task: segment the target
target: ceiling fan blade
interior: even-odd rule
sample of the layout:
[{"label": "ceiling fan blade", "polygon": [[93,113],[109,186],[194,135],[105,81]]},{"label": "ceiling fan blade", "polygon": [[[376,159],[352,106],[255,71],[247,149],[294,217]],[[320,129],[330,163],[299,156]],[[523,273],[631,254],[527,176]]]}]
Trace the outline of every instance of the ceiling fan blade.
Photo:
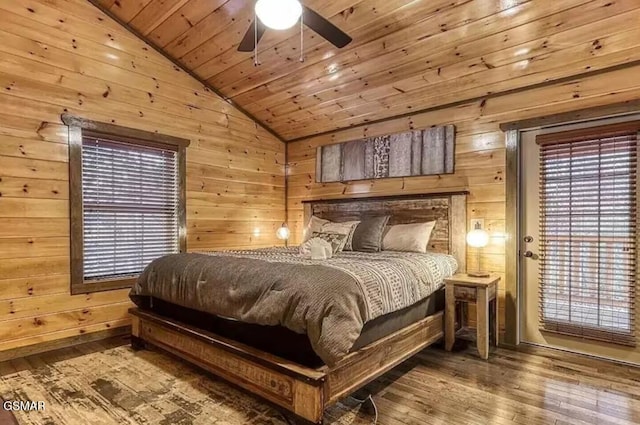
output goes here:
[{"label": "ceiling fan blade", "polygon": [[[255,48],[255,25],[256,21],[254,20],[249,27],[242,40],[238,48],[238,51],[243,52],[252,52]],[[258,18],[257,22],[258,24],[257,33],[257,37],[258,43],[265,33],[266,28],[262,22]]]},{"label": "ceiling fan blade", "polygon": [[345,47],[347,45],[352,41],[352,38],[315,11],[303,5],[304,23],[306,25],[321,36],[339,48]]}]

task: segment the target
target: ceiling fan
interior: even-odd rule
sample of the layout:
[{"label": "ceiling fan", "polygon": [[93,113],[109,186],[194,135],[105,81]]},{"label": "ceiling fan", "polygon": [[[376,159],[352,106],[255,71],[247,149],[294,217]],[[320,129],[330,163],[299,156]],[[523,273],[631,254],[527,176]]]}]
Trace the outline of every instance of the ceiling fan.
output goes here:
[{"label": "ceiling fan", "polygon": [[299,0],[258,0],[255,5],[255,11],[256,17],[247,31],[238,48],[242,52],[251,52],[256,49],[256,45],[262,37],[267,29],[284,30],[292,27],[300,18],[301,22],[338,48],[344,47],[352,41],[351,37],[313,10],[301,4]]}]

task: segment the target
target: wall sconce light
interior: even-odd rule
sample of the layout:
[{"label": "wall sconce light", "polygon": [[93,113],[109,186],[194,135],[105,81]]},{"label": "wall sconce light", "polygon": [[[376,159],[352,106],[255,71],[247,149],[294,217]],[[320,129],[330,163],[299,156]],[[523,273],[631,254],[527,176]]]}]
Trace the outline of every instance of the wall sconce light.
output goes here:
[{"label": "wall sconce light", "polygon": [[277,230],[276,234],[277,238],[284,241],[286,247],[288,246],[288,242],[287,242],[290,236],[290,230],[287,225],[286,223],[282,223],[281,227]]}]

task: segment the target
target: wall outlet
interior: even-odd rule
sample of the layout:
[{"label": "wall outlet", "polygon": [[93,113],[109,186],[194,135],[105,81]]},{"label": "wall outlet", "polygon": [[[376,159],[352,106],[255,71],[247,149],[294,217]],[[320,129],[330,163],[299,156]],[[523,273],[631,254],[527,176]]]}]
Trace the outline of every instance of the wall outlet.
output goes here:
[{"label": "wall outlet", "polygon": [[485,224],[485,220],[483,219],[471,219],[470,222],[470,229],[468,230],[472,230],[476,229],[477,225],[478,224],[479,224],[479,228],[482,229],[486,230],[484,224]]}]

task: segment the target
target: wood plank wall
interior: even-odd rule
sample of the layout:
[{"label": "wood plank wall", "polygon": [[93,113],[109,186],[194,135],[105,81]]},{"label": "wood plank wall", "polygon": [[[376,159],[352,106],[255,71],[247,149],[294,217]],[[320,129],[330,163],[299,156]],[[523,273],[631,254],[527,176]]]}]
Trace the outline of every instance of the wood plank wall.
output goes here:
[{"label": "wood plank wall", "polygon": [[0,2],[0,351],[126,325],[130,323],[125,312],[130,305],[126,290],[69,296],[69,216],[67,128],[59,120],[64,111],[93,120],[192,139],[187,154],[187,202],[188,248],[192,250],[270,246],[277,243],[274,232],[284,218],[284,145],[99,11],[85,0],[23,0]]},{"label": "wood plank wall", "polygon": [[[470,192],[468,199],[468,218],[484,218],[486,227],[493,233],[503,233],[505,224],[505,137],[498,124],[519,120],[640,99],[640,66],[633,66],[559,84],[534,88],[525,91],[439,110],[309,138],[288,144],[288,207],[293,244],[302,238],[303,216],[302,200],[446,191],[468,188]],[[455,174],[438,176],[401,178],[343,183],[315,183],[316,146],[437,125],[455,124],[457,129]],[[504,329],[504,284],[505,258],[504,239],[494,238],[491,244],[483,250],[481,259],[483,268],[499,274],[503,277],[500,293],[500,324]],[[469,248],[467,256],[468,267],[477,267],[476,252]]]}]

